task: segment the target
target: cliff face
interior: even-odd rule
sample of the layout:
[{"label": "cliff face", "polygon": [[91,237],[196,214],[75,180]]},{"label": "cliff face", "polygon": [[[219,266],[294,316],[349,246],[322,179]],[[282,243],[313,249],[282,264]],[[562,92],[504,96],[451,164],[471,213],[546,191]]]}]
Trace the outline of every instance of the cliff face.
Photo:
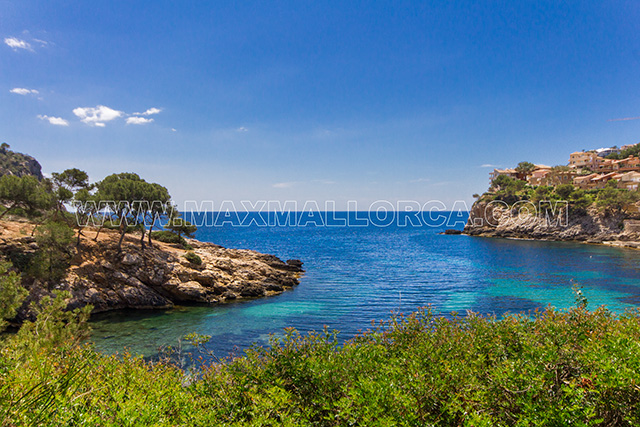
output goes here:
[{"label": "cliff face", "polygon": [[14,175],[19,177],[27,175],[31,175],[41,180],[43,177],[41,169],[41,166],[37,160],[31,156],[25,154],[14,152],[4,147],[0,147],[0,176],[5,175]]},{"label": "cliff face", "polygon": [[[139,237],[128,235],[119,253],[116,248],[118,233],[103,229],[98,242],[93,242],[93,231],[84,231],[88,238],[83,238],[80,247],[75,250],[65,278],[53,286],[42,281],[25,278],[23,283],[30,293],[28,300],[23,307],[22,317],[29,315],[27,309],[28,303],[48,294],[54,289],[69,290],[72,295],[69,307],[74,308],[90,304],[94,306],[94,313],[125,308],[160,309],[183,303],[216,304],[238,299],[269,296],[277,294],[298,284],[302,270],[300,261],[290,260],[286,263],[274,256],[247,250],[226,249],[218,245],[188,240],[194,251],[202,260],[202,265],[193,264],[184,258],[185,250],[168,244],[154,241],[154,247],[140,250]],[[31,225],[3,221],[3,232],[0,238],[0,252],[16,260],[16,254],[25,257],[37,250],[37,243],[30,235]]]},{"label": "cliff face", "polygon": [[593,207],[580,211],[559,207],[553,211],[546,211],[540,208],[532,209],[533,205],[521,204],[510,208],[499,202],[490,202],[479,200],[473,206],[463,233],[474,236],[525,238],[547,240],[572,240],[598,243],[605,242],[630,242],[640,240],[640,235],[637,221],[629,219],[622,213],[612,213],[602,212]]}]

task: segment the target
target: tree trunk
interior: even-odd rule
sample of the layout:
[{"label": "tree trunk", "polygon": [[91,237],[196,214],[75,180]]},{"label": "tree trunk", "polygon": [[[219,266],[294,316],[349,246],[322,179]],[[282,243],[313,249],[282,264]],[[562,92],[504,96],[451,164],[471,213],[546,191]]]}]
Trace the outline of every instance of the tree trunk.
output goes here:
[{"label": "tree trunk", "polygon": [[17,206],[17,203],[15,203],[12,205],[1,214],[0,215],[0,219],[2,219],[6,214]]},{"label": "tree trunk", "polygon": [[118,244],[118,251],[122,250],[121,249],[122,243],[127,230],[127,229],[126,225],[125,227],[124,214],[119,215],[120,221],[120,234],[121,232],[120,238]]},{"label": "tree trunk", "polygon": [[99,227],[99,228],[94,238],[94,242],[95,240],[97,243],[98,237],[103,227],[103,225],[102,223]]},{"label": "tree trunk", "polygon": [[143,223],[141,231],[141,237],[140,242],[141,248],[144,252],[145,248],[145,243],[144,241],[146,229],[145,228]]},{"label": "tree trunk", "polygon": [[80,227],[78,228],[77,243],[76,247],[80,247],[81,243],[81,241],[80,239],[82,235],[84,238],[84,234],[82,232],[82,228]]},{"label": "tree trunk", "polygon": [[153,248],[153,245],[151,235],[152,230],[153,226],[153,222],[150,226],[149,232],[148,235],[148,241],[149,247]]},{"label": "tree trunk", "polygon": [[122,243],[124,239],[126,232],[126,228],[122,227],[121,229],[121,233],[117,248],[119,252],[121,249]]},{"label": "tree trunk", "polygon": [[47,220],[46,215],[41,221],[37,222],[32,230],[31,235],[32,236],[34,236],[37,228],[45,221]]}]

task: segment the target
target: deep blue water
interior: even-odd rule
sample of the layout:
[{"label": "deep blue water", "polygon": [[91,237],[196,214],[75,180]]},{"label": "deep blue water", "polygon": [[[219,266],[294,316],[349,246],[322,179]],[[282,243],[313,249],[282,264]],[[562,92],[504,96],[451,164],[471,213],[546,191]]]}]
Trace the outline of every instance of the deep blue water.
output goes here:
[{"label": "deep blue water", "polygon": [[304,261],[305,274],[297,288],[274,297],[210,307],[183,307],[161,312],[134,311],[116,312],[99,316],[93,323],[95,345],[104,352],[122,351],[125,347],[134,353],[153,355],[161,345],[174,345],[187,333],[196,332],[213,336],[208,347],[221,356],[239,352],[253,343],[266,344],[269,334],[281,334],[284,327],[294,327],[302,332],[321,329],[325,326],[339,330],[343,340],[370,327],[371,321],[389,318],[392,312],[409,312],[430,304],[441,314],[470,310],[486,314],[527,311],[552,305],[559,308],[567,308],[574,304],[573,283],[581,285],[592,308],[603,304],[617,313],[640,304],[640,251],[574,243],[513,240],[437,234],[447,228],[461,228],[467,216],[450,218],[450,224],[433,226],[434,220],[427,224],[400,226],[398,218],[387,226],[329,226],[315,218],[302,218],[303,226],[265,226],[270,218],[260,217],[248,227],[238,227],[238,217],[219,226],[200,227],[196,235],[197,239],[214,242],[226,247],[251,249],[276,255],[283,259],[298,258]]}]

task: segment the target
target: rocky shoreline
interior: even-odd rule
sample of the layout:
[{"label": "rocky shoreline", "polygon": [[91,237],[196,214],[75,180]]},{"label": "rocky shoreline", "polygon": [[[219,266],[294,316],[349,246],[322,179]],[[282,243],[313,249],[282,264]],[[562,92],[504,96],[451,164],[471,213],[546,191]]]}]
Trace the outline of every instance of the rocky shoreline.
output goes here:
[{"label": "rocky shoreline", "polygon": [[[30,293],[18,317],[30,317],[29,303],[50,294],[55,290],[68,290],[72,296],[68,307],[74,308],[92,304],[94,313],[123,309],[165,309],[181,304],[219,304],[234,300],[273,296],[297,285],[303,272],[301,260],[289,260],[285,262],[276,257],[249,250],[228,249],[214,244],[190,239],[188,243],[202,260],[201,265],[190,262],[183,256],[188,252],[180,246],[154,241],[154,247],[139,248],[139,237],[127,235],[121,251],[117,250],[118,233],[110,230],[103,230],[98,241],[94,241],[92,230],[87,230],[79,247],[73,251],[70,267],[62,280],[54,284],[23,275],[23,284]],[[11,260],[27,257],[38,249],[36,241],[30,234],[33,224],[3,221],[0,239],[0,252]]]},{"label": "rocky shoreline", "polygon": [[493,203],[480,200],[473,204],[468,221],[462,233],[473,236],[522,239],[550,241],[572,241],[597,244],[603,244],[620,247],[640,248],[640,221],[630,218],[622,212],[614,213],[601,211],[594,207],[583,210],[567,211],[566,208],[558,210],[551,215],[519,209],[509,208],[500,203]]}]

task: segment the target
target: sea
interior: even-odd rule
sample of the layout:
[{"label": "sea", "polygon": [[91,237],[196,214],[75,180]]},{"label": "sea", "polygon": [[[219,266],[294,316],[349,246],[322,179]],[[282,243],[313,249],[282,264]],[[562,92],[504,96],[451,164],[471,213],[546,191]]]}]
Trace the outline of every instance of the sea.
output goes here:
[{"label": "sea", "polygon": [[451,212],[445,220],[424,215],[419,220],[399,211],[383,220],[369,212],[299,213],[276,216],[272,213],[222,213],[210,212],[190,220],[201,224],[195,238],[231,248],[250,249],[288,259],[301,259],[305,271],[299,285],[276,296],[209,306],[180,306],[164,311],[126,310],[99,314],[91,320],[93,342],[99,351],[109,354],[126,352],[153,358],[169,346],[176,348],[187,347],[183,338],[190,333],[210,335],[207,350],[221,358],[241,354],[252,345],[268,345],[270,337],[282,337],[285,328],[296,328],[301,334],[327,329],[338,331],[338,339],[344,341],[370,328],[375,323],[428,306],[441,316],[466,315],[469,311],[499,318],[507,313],[533,314],[550,306],[565,310],[576,304],[574,287],[580,288],[592,309],[603,305],[617,314],[640,305],[640,250],[577,243],[488,238],[440,234],[449,228],[462,229],[469,213]]}]

